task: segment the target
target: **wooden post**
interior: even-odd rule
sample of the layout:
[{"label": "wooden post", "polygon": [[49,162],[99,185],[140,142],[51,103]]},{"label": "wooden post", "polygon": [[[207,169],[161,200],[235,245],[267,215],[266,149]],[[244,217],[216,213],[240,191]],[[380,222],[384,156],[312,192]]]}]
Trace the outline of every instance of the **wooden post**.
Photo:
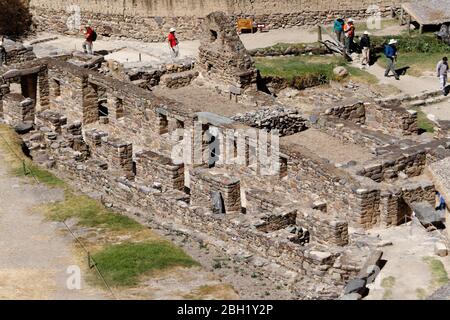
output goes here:
[{"label": "wooden post", "polygon": [[322,30],[321,25],[318,25],[318,30],[317,28],[318,32],[318,42],[321,42],[322,40]]},{"label": "wooden post", "polygon": [[408,20],[407,24],[408,28],[408,35],[412,34],[411,33],[411,17],[412,16],[408,15]]},{"label": "wooden post", "polygon": [[404,23],[404,10],[402,6],[400,13],[400,25],[403,25]]},{"label": "wooden post", "polygon": [[419,33],[422,34],[423,34],[423,24],[420,24]]}]

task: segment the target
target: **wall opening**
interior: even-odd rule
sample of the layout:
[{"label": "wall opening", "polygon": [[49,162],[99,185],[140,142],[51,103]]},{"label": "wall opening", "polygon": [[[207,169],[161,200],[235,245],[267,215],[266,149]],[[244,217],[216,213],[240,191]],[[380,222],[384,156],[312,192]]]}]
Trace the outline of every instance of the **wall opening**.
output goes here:
[{"label": "wall opening", "polygon": [[218,34],[217,31],[213,30],[210,30],[210,40],[211,42],[215,42],[218,38]]},{"label": "wall opening", "polygon": [[168,120],[167,116],[162,114],[158,113],[159,131],[160,136],[161,135],[163,134],[167,134],[169,130],[168,127]]},{"label": "wall opening", "polygon": [[53,93],[54,97],[57,98],[61,97],[61,84],[60,80],[56,79],[52,79],[52,83]]}]

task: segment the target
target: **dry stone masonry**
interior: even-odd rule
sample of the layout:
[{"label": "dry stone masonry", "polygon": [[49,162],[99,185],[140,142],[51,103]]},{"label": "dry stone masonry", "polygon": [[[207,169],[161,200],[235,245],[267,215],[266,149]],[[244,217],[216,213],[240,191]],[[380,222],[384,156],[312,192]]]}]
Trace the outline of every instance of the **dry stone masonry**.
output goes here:
[{"label": "dry stone masonry", "polygon": [[[256,90],[254,63],[237,36],[233,23],[224,13],[216,12],[205,18],[199,62],[194,68],[181,69],[177,67],[157,74],[142,70],[123,78],[93,65],[88,67],[75,61],[86,61],[75,55],[38,59],[0,67],[0,120],[16,128],[28,125],[28,130],[18,130],[33,159],[84,190],[96,190],[104,201],[148,221],[176,231],[187,230],[212,238],[215,245],[243,250],[280,266],[280,273],[293,272],[304,287],[298,298],[337,298],[345,292],[350,293],[351,284],[363,278],[368,265],[377,265],[383,254],[356,240],[367,230],[395,226],[411,219],[413,209],[425,213],[432,207],[435,191],[447,188],[447,184],[441,183],[443,172],[438,165],[446,165],[450,155],[450,138],[445,130],[428,140],[418,136],[416,115],[400,104],[392,105],[374,101],[350,101],[328,104],[311,116],[277,103],[260,105],[228,117],[202,109],[201,100],[196,108],[160,95],[133,81],[145,79],[152,86],[178,87],[172,81],[199,90],[191,81],[176,80],[179,74],[201,75],[227,87],[234,86],[247,99],[264,97],[268,102],[276,99]],[[341,156],[346,156],[347,161],[339,163],[332,151],[301,145],[301,138],[312,129],[334,141]],[[279,164],[279,170],[269,174],[262,169],[266,155]],[[364,159],[356,161],[348,154],[355,145],[366,154]],[[275,152],[275,139],[265,140],[268,134],[277,131],[281,135],[279,153]],[[247,132],[255,133],[240,139],[239,135]],[[229,161],[221,161],[224,155]]]}]

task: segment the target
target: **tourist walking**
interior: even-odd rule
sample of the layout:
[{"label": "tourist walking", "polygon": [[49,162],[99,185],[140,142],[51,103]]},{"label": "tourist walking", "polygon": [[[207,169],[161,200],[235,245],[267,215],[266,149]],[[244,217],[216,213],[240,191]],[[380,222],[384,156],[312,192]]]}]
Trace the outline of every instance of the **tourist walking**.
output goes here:
[{"label": "tourist walking", "polygon": [[333,30],[335,32],[338,42],[344,44],[344,29],[345,21],[341,18],[339,18],[334,21],[334,25]]},{"label": "tourist walking", "polygon": [[347,22],[344,26],[345,40],[345,46],[346,52],[347,54],[351,54],[353,50],[354,44],[355,28],[353,19],[349,18]]},{"label": "tourist walking", "polygon": [[93,43],[96,39],[96,34],[94,30],[92,28],[90,24],[91,23],[87,23],[83,32],[83,33],[85,37],[85,43],[84,41],[82,48],[83,46],[84,53],[88,54],[93,55]]},{"label": "tourist walking", "polygon": [[368,30],[367,32],[366,30],[360,40],[360,46],[362,50],[362,65],[365,66],[370,64],[370,49],[371,43]]},{"label": "tourist walking", "polygon": [[449,66],[448,65],[448,58],[443,56],[442,60],[437,64],[436,72],[437,70],[437,75],[440,81],[440,87],[442,91],[444,96],[447,96],[448,94],[446,86],[447,86],[447,78]]},{"label": "tourist walking", "polygon": [[385,47],[384,53],[387,59],[388,60],[387,65],[385,72],[385,77],[388,77],[391,71],[394,75],[396,80],[400,80],[399,76],[396,71],[395,68],[395,63],[397,59],[398,53],[397,46],[397,41],[393,39],[391,39],[387,45]]},{"label": "tourist walking", "polygon": [[178,44],[179,44],[178,40],[176,36],[176,30],[175,28],[171,28],[168,37],[168,41],[171,55],[172,59],[174,59],[178,57],[179,53],[179,49]]}]

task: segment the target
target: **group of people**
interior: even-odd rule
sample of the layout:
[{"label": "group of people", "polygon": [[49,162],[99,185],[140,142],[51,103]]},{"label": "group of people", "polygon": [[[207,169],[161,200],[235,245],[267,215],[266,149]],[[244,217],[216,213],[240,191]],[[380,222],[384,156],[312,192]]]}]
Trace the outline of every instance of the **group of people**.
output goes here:
[{"label": "group of people", "polygon": [[[85,40],[82,46],[84,53],[92,55],[94,53],[93,48],[93,42],[95,42],[97,38],[97,34],[91,26],[89,21],[81,31],[84,33]],[[176,34],[176,28],[170,28],[170,31],[168,37],[167,36],[170,52],[172,59],[179,57],[179,43]],[[0,59],[1,57],[1,49],[0,51]],[[0,63],[1,66],[1,60]]]},{"label": "group of people", "polygon": [[[343,18],[339,18],[334,21],[333,29],[336,36],[338,42],[344,45],[346,54],[350,55],[351,53],[355,51],[355,37],[356,29],[353,18],[349,18],[346,22]],[[368,31],[364,31],[364,32],[360,40],[359,47],[360,45],[362,56],[362,65],[365,66],[370,63],[370,35]]]}]

